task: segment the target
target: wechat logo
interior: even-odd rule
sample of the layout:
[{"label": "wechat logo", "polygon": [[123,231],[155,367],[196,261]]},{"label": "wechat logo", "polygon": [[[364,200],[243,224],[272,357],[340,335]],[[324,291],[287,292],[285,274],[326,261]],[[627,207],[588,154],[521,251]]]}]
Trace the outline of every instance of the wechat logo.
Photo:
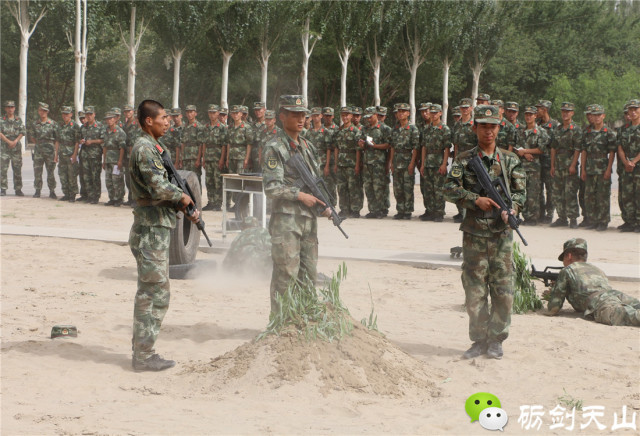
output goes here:
[{"label": "wechat logo", "polygon": [[503,431],[503,427],[507,424],[508,418],[507,414],[501,407],[500,401],[495,395],[484,392],[478,392],[468,397],[465,403],[465,410],[471,419],[471,422],[478,421],[483,428],[493,431],[498,430]]}]

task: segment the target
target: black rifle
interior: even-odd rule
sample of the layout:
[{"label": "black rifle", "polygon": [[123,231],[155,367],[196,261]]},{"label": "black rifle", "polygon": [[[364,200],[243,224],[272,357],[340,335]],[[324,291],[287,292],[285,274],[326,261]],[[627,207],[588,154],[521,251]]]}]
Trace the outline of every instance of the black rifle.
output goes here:
[{"label": "black rifle", "polygon": [[[469,162],[468,165],[476,175],[483,192],[499,206],[500,212],[507,211],[508,217],[508,223],[511,228],[516,231],[525,246],[529,245],[519,230],[519,226],[521,222],[519,218],[511,214],[512,203],[502,177],[499,177],[492,181],[488,173],[481,160],[478,156],[474,156]],[[499,187],[508,199],[508,203],[504,200],[498,189]]]},{"label": "black rifle", "polygon": [[563,267],[559,267],[547,266],[544,271],[540,271],[536,270],[535,266],[532,264],[531,276],[538,278],[543,279],[545,286],[549,287],[551,282],[556,282],[559,276],[559,272],[553,272],[549,270],[556,270],[560,271]]},{"label": "black rifle", "polygon": [[310,192],[313,195],[325,204],[330,209],[332,222],[341,232],[348,240],[348,236],[340,225],[343,220],[338,214],[332,204],[332,199],[330,194],[323,179],[313,176],[304,159],[300,153],[293,153],[292,157],[287,162],[288,165],[296,171],[300,178],[299,182],[301,188],[307,188]]},{"label": "black rifle", "polygon": [[[168,174],[170,182],[181,189],[185,194],[189,195],[193,202],[186,207],[185,212],[187,216],[192,217],[196,210],[195,204],[196,200],[194,195],[191,189],[184,179],[181,178],[174,166],[168,151],[165,148],[161,154],[163,164]],[[212,247],[212,244],[205,230],[205,224],[201,215],[199,220],[196,224],[197,228],[201,231],[210,247]]]}]

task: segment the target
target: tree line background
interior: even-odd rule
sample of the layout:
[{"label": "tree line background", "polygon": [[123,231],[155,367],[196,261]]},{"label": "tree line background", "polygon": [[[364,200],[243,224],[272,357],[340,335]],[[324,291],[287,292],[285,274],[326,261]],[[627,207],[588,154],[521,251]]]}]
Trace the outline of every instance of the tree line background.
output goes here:
[{"label": "tree line background", "polygon": [[[587,103],[604,103],[610,121],[621,118],[623,104],[630,98],[640,98],[640,2],[636,0],[600,1],[422,1],[412,0],[384,1],[99,1],[75,0],[29,1],[3,0],[0,21],[1,55],[1,100],[19,100],[21,30],[10,6],[26,8],[31,27],[45,11],[28,41],[27,119],[36,118],[37,101],[47,102],[55,119],[61,106],[74,103],[74,39],[77,5],[87,6],[86,32],[87,48],[84,105],[95,105],[99,117],[110,108],[128,103],[131,63],[128,43],[140,41],[135,56],[135,103],[150,97],[169,107],[177,100],[183,110],[186,104],[197,104],[202,119],[208,103],[251,104],[266,95],[267,108],[276,108],[279,94],[308,92],[309,105],[339,107],[343,102],[364,107],[376,104],[376,82],[382,105],[390,106],[398,102],[443,102],[447,96],[453,108],[460,98],[483,92],[505,101],[532,104],[543,98],[553,101],[552,116],[558,118],[561,101],[573,101],[580,112]],[[228,61],[228,96],[224,99],[223,70],[225,56]],[[308,77],[303,72],[303,59],[308,56]],[[177,89],[173,70],[179,64]],[[134,29],[131,23],[135,6]],[[341,81],[346,64],[346,78]]]}]

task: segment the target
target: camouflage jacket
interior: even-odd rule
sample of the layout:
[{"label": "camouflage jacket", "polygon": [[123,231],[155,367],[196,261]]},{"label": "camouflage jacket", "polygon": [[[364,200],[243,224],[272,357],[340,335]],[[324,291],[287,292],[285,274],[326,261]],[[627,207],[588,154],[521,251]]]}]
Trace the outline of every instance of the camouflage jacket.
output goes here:
[{"label": "camouflage jacket", "polygon": [[241,122],[239,126],[235,127],[233,124],[228,127],[229,158],[231,160],[244,160],[245,158],[247,145],[252,145],[254,141],[254,132],[250,125],[245,122]]},{"label": "camouflage jacket", "polygon": [[136,139],[141,135],[142,131],[136,118],[132,118],[132,121],[129,123],[125,123],[123,129],[127,136],[127,147],[131,148],[135,142]]},{"label": "camouflage jacket", "polygon": [[206,124],[201,131],[201,141],[205,146],[205,153],[204,157],[206,162],[217,162],[221,157],[222,153],[222,149],[228,142],[228,131],[227,126],[218,121],[215,125],[211,125],[211,123]]},{"label": "camouflage jacket", "polygon": [[[553,133],[556,127],[562,124],[554,119],[549,118],[549,121],[543,122],[539,120],[538,124],[541,128],[545,130],[549,137],[549,141],[551,142],[553,138]],[[542,168],[550,168],[550,151],[548,147],[542,155],[541,154],[540,160]]]},{"label": "camouflage jacket", "polygon": [[106,150],[105,163],[110,164],[117,164],[119,159],[120,150],[126,150],[126,139],[127,141],[126,133],[121,128],[116,125],[112,130],[106,125],[103,147]]},{"label": "camouflage jacket", "polygon": [[181,137],[182,143],[184,146],[182,158],[184,160],[194,160],[198,158],[201,141],[201,132],[203,127],[201,123],[196,120],[192,123],[184,123]]},{"label": "camouflage jacket", "polygon": [[[86,124],[81,127],[81,133],[82,139],[88,140],[92,140],[99,139],[104,140],[104,127],[102,123],[95,121],[93,124],[89,125]],[[83,158],[102,158],[102,144],[90,144],[92,145],[83,144],[81,150]]]},{"label": "camouflage jacket", "polygon": [[560,271],[555,285],[551,291],[548,306],[548,310],[558,309],[562,308],[565,298],[577,312],[584,312],[585,317],[595,310],[599,295],[612,290],[606,275],[598,268],[586,262],[575,262]]},{"label": "camouflage jacket", "polygon": [[[494,208],[486,213],[476,206],[475,202],[481,195],[487,195],[480,190],[476,174],[468,166],[469,161],[476,155],[480,156],[487,171],[492,180],[502,177],[511,194],[512,208],[518,213],[523,207],[526,197],[526,176],[518,156],[511,152],[497,148],[492,156],[487,156],[478,146],[468,151],[460,154],[454,161],[443,188],[443,195],[446,200],[467,209],[460,230],[481,237],[494,237],[497,233],[512,232],[508,224],[503,222],[498,209]],[[504,200],[508,202],[507,193],[502,193]],[[504,165],[505,175],[502,170]]]},{"label": "camouflage jacket", "polygon": [[[543,154],[547,152],[550,140],[550,138],[544,129],[536,126],[532,129],[519,130],[516,144],[516,148],[531,149],[537,148],[541,150]],[[534,160],[530,161],[523,157],[521,158],[522,164],[522,168],[527,172],[539,172],[541,169],[540,154],[532,155],[533,159]]]},{"label": "camouflage jacket", "polygon": [[[20,118],[16,116],[12,119],[10,119],[5,116],[2,119],[0,123],[0,130],[5,137],[10,140],[14,140],[20,135],[26,136],[26,129]],[[1,144],[6,144],[4,140]]]},{"label": "camouflage jacket", "polygon": [[296,199],[300,190],[295,183],[298,178],[297,173],[286,164],[290,157],[297,152],[302,154],[310,169],[312,174],[318,178],[321,174],[316,160],[307,141],[299,136],[299,144],[295,143],[284,131],[281,131],[267,143],[263,152],[263,165],[262,169],[264,190],[267,197],[272,200],[272,214],[276,213],[316,217],[316,212]]},{"label": "camouflage jacket", "polygon": [[[378,144],[389,144],[391,141],[390,132],[382,127],[381,123],[378,123],[374,126],[367,126],[363,128],[363,140],[368,136],[372,138],[373,143]],[[382,150],[373,148],[369,148],[365,143],[364,158],[364,165],[386,164],[387,150]]]},{"label": "camouflage jacket", "polygon": [[75,146],[79,141],[81,137],[81,130],[77,123],[71,120],[68,124],[60,124],[58,132],[59,144],[59,155],[64,156],[71,156],[75,150]]},{"label": "camouflage jacket", "polygon": [[333,150],[334,148],[333,137],[338,128],[337,124],[333,124],[330,126],[324,126],[324,136],[322,142],[318,146],[318,151],[320,159],[321,164],[324,166],[326,163],[327,157],[326,159],[327,150],[331,151],[330,156],[330,165],[333,165],[334,161],[334,157]]},{"label": "camouflage jacket", "polygon": [[[326,154],[326,149],[324,145],[324,139],[326,131],[324,127],[320,127],[318,130],[311,129],[307,130],[306,135],[305,133],[305,138],[313,144],[320,155],[320,151],[324,150]],[[326,156],[325,157],[324,161],[326,160]]]},{"label": "camouflage jacket", "polygon": [[569,168],[573,158],[574,152],[580,150],[582,141],[582,131],[578,125],[572,122],[568,128],[564,128],[562,124],[559,125],[554,129],[553,138],[549,148],[556,149],[555,168],[557,170],[564,170]]},{"label": "camouflage jacket", "polygon": [[458,146],[458,153],[461,153],[465,151],[469,150],[477,145],[477,135],[473,131],[472,127],[473,127],[474,120],[469,120],[468,122],[464,123],[460,121],[454,137],[453,138],[453,143]]},{"label": "camouflage jacket", "polygon": [[506,149],[510,147],[514,147],[516,143],[516,127],[505,118],[503,118],[500,124],[500,129],[498,135],[496,139],[496,145],[501,148]]},{"label": "camouflage jacket", "polygon": [[59,140],[58,133],[58,126],[56,122],[50,119],[43,123],[39,120],[33,123],[28,130],[29,138],[35,142],[35,149],[44,152],[54,152],[54,144]]},{"label": "camouflage jacket", "polygon": [[[178,187],[170,183],[167,172],[163,165],[161,154],[162,148],[158,142],[146,132],[142,132],[136,141],[131,153],[129,164],[131,181],[130,188],[133,200],[144,199],[155,201],[168,201],[176,204],[180,199],[182,192]],[[176,212],[173,207],[141,206],[136,205],[133,210],[134,218],[134,224],[145,226],[153,226],[173,228],[176,222]]]},{"label": "camouflage jacket", "polygon": [[[627,159],[631,160],[640,154],[640,125],[635,126],[631,125],[622,131],[619,143],[625,153]],[[640,177],[640,162],[633,168],[632,174],[636,177]]]},{"label": "camouflage jacket", "polygon": [[417,127],[413,124],[408,123],[405,127],[396,126],[393,130],[390,144],[394,151],[393,161],[394,168],[399,169],[406,169],[411,161],[413,150],[419,150],[420,140],[420,133]]},{"label": "camouflage jacket", "polygon": [[587,155],[584,167],[587,175],[603,174],[606,170],[608,166],[609,157],[609,153],[617,151],[617,142],[615,133],[606,127],[602,127],[602,129],[597,131],[589,127],[583,135],[582,151],[586,151]]},{"label": "camouflage jacket", "polygon": [[159,142],[168,150],[174,162],[177,157],[177,149],[181,146],[182,142],[182,132],[183,126],[176,126],[174,125],[169,128],[165,134],[160,139],[159,137]]},{"label": "camouflage jacket", "polygon": [[358,142],[362,135],[360,130],[355,126],[351,125],[346,128],[340,128],[335,131],[332,140],[333,145],[338,151],[338,158],[337,165],[338,167],[355,168],[356,162],[356,154],[359,149]]},{"label": "camouflage jacket", "polygon": [[427,131],[423,132],[425,137],[421,142],[426,151],[426,156],[423,164],[425,168],[439,168],[442,164],[445,149],[451,148],[451,132],[448,126],[441,123],[437,125],[431,125]]}]

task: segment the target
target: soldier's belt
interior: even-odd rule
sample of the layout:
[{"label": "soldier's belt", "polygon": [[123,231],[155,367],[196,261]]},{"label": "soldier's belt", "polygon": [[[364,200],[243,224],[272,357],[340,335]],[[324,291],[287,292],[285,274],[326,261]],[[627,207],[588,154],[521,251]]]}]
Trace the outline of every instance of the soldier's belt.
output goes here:
[{"label": "soldier's belt", "polygon": [[475,218],[483,218],[488,219],[495,218],[494,212],[494,208],[488,211],[484,211],[480,209],[466,209],[466,213]]},{"label": "soldier's belt", "polygon": [[175,208],[176,203],[166,200],[160,200],[142,199],[138,199],[137,198],[136,203],[138,207],[149,207],[147,206],[162,207]]}]

